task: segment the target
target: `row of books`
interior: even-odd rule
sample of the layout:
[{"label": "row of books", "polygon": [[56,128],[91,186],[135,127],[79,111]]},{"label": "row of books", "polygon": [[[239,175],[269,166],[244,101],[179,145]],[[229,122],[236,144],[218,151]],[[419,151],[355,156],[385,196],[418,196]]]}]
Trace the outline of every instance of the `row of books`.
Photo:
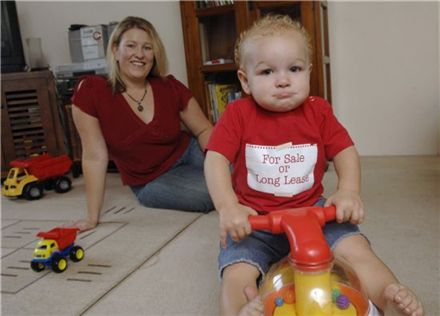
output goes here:
[{"label": "row of books", "polygon": [[200,0],[195,2],[198,9],[204,8],[211,7],[219,6],[230,5],[234,3],[234,0]]},{"label": "row of books", "polygon": [[233,84],[225,84],[209,82],[205,85],[207,85],[208,104],[210,105],[210,113],[211,119],[214,123],[217,122],[225,110],[229,102],[230,102],[241,97],[241,91],[237,85]]}]

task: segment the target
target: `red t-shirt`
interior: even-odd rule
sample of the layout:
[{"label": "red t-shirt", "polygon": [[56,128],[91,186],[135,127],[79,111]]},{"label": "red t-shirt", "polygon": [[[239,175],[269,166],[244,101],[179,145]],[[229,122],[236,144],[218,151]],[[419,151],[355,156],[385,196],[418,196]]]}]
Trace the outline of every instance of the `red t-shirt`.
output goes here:
[{"label": "red t-shirt", "polygon": [[262,213],[283,209],[301,207],[313,205],[323,193],[322,181],[325,170],[327,160],[331,160],[338,152],[354,144],[344,127],[337,121],[328,102],[318,97],[309,97],[301,106],[292,111],[281,113],[267,111],[257,105],[252,98],[246,98],[231,102],[215,127],[206,149],[222,153],[233,165],[232,179],[234,190],[240,202]]},{"label": "red t-shirt", "polygon": [[153,120],[146,125],[133,111],[120,92],[113,94],[111,87],[106,79],[98,76],[89,76],[85,78],[76,90],[72,98],[72,103],[86,113],[98,119],[108,150],[110,159],[114,161],[121,175],[122,182],[127,185],[142,185],[151,181],[169,169],[182,155],[189,143],[190,136],[181,130],[181,121],[179,113],[186,108],[188,101],[193,97],[189,89],[171,75],[164,78],[148,78],[153,92],[155,108]]}]

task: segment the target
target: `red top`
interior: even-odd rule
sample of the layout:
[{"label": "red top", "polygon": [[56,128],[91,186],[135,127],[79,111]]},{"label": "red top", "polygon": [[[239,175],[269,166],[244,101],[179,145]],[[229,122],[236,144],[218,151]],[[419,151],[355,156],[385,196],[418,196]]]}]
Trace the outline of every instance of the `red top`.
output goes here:
[{"label": "red top", "polygon": [[309,97],[301,106],[292,111],[280,113],[267,111],[257,105],[252,98],[240,99],[229,104],[215,128],[206,149],[222,153],[233,165],[232,179],[234,190],[240,202],[262,213],[278,210],[308,206],[313,205],[323,193],[322,181],[325,170],[327,160],[331,160],[338,152],[354,144],[349,135],[333,114],[331,106],[324,99],[317,97]]},{"label": "red top", "polygon": [[171,75],[164,78],[148,78],[153,92],[155,110],[152,121],[146,124],[135,114],[120,92],[113,94],[110,84],[104,78],[96,76],[89,76],[85,78],[76,90],[72,98],[72,103],[86,113],[98,119],[108,150],[110,159],[114,161],[121,175],[122,182],[127,185],[142,185],[151,181],[165,172],[181,157],[189,143],[190,136],[181,130],[180,112],[185,109],[192,95],[189,89]]}]

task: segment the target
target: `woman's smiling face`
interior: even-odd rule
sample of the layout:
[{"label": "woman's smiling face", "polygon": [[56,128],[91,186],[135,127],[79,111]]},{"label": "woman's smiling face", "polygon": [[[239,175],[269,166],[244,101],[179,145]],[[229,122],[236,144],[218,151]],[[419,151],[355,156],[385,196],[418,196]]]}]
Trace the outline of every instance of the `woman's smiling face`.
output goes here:
[{"label": "woman's smiling face", "polygon": [[153,43],[148,33],[143,30],[136,28],[132,28],[124,33],[118,46],[113,46],[113,52],[118,62],[121,76],[124,81],[129,80],[134,80],[145,79],[153,67],[154,61]]}]

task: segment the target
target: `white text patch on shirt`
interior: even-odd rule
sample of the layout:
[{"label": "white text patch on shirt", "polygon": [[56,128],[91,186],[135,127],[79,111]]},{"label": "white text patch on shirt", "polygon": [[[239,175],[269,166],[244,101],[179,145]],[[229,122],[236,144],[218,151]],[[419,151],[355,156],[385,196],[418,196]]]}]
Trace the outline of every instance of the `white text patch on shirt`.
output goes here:
[{"label": "white text patch on shirt", "polygon": [[280,196],[290,197],[310,189],[314,183],[314,170],[317,160],[317,148],[316,144],[308,144],[280,146],[266,146],[262,145],[246,144],[246,154],[247,180],[249,187],[257,191],[263,192]]}]

